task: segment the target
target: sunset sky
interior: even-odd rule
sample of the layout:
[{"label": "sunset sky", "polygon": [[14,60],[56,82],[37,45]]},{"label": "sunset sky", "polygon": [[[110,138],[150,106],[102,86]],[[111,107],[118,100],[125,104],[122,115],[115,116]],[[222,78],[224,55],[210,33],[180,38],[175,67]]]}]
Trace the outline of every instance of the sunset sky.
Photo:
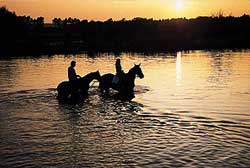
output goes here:
[{"label": "sunset sky", "polygon": [[41,16],[45,17],[45,22],[51,22],[52,19],[56,17],[66,18],[67,17],[74,17],[82,19],[95,20],[105,20],[112,18],[115,20],[119,20],[123,18],[130,19],[137,17],[141,17],[158,19],[182,17],[190,18],[200,16],[209,16],[221,10],[227,15],[232,14],[230,15],[239,16],[244,14],[250,14],[250,0],[0,0],[0,6],[6,6],[10,11],[15,11],[17,15],[29,15],[33,17]]}]

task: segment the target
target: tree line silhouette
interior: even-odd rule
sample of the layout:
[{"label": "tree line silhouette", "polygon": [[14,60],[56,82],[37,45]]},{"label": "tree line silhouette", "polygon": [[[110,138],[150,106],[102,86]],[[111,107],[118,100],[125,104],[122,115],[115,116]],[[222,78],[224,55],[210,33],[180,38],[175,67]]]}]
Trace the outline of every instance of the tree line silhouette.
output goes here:
[{"label": "tree line silhouette", "polygon": [[142,18],[138,17],[131,20],[124,19],[117,21],[110,19],[103,21],[94,21],[82,20],[75,18],[54,18],[51,24],[44,24],[44,17],[32,18],[29,16],[17,16],[14,12],[10,12],[6,7],[0,7],[0,19],[1,27],[0,34],[1,38],[0,47],[0,55],[7,55],[12,54],[16,55],[39,54],[74,53],[88,51],[111,51],[118,52],[122,51],[141,52],[162,52],[172,50],[207,49],[220,49],[225,48],[229,49],[238,48],[250,48],[250,16],[245,14],[239,17],[225,16],[221,13],[217,15],[204,17],[199,17],[192,19],[181,18],[175,19],[164,19],[158,20]]}]

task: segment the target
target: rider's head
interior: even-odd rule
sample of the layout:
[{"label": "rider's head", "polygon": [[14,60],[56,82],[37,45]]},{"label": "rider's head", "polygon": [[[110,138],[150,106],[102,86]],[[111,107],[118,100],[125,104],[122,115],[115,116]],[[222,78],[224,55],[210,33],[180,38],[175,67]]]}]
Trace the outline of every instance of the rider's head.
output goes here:
[{"label": "rider's head", "polygon": [[75,67],[76,65],[76,61],[71,61],[71,67]]},{"label": "rider's head", "polygon": [[116,64],[120,64],[120,58],[119,58],[117,59],[116,60]]}]

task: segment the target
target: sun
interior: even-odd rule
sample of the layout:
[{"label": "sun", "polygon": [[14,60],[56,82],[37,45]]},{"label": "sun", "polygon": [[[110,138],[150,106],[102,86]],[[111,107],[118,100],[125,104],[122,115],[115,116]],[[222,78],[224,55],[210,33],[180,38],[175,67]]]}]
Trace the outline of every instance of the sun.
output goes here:
[{"label": "sun", "polygon": [[175,4],[176,2],[175,6],[176,4],[176,10],[178,10],[178,11],[182,9],[184,5],[183,6],[183,1],[181,0],[176,0]]}]

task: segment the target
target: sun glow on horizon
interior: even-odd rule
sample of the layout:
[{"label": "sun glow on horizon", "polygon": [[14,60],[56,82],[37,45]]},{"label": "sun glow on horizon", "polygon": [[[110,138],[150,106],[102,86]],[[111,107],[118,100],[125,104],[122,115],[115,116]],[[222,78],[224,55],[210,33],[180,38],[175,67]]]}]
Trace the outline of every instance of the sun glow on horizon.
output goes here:
[{"label": "sun glow on horizon", "polygon": [[182,9],[183,9],[184,5],[182,0],[176,0],[175,4],[176,6],[176,10],[179,11]]},{"label": "sun glow on horizon", "polygon": [[[176,18],[180,17],[193,18],[200,16],[208,16],[221,10],[226,14],[230,14],[230,13],[234,16],[239,16],[250,13],[250,5],[249,0],[243,0],[239,1],[231,0],[227,0],[227,4],[223,1],[215,0],[161,0],[157,1],[141,0],[104,0],[100,1],[82,0],[74,0],[68,1],[52,0],[0,0],[0,6],[6,6],[10,11],[14,11],[16,14],[21,16],[23,15],[30,16],[34,18],[41,16],[45,17],[45,22],[51,23],[54,18],[67,18],[69,17],[83,19],[104,21],[110,18],[114,20],[120,20],[124,18],[128,19],[132,19],[136,17],[152,18],[157,19]],[[60,7],[57,6],[60,4]]]}]

